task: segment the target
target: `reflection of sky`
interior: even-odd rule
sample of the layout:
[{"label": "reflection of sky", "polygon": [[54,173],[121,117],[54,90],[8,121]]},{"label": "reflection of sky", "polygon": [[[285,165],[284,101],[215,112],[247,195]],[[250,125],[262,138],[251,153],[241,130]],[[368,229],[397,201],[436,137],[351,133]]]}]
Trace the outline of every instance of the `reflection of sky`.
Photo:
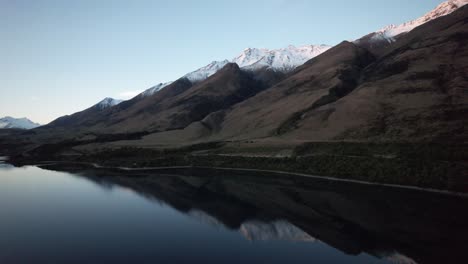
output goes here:
[{"label": "reflection of sky", "polygon": [[191,262],[234,263],[262,262],[273,263],[284,263],[290,261],[291,255],[298,261],[308,262],[312,258],[333,263],[359,263],[377,260],[367,255],[348,256],[333,248],[321,243],[290,243],[286,241],[271,241],[267,243],[248,243],[239,232],[210,226],[185,215],[169,206],[163,205],[129,190],[118,187],[104,188],[84,178],[73,177],[66,173],[43,170],[35,167],[27,167],[8,170],[0,169],[0,262],[6,259],[8,263],[29,262],[90,263],[88,256],[100,263],[107,262],[117,263],[140,262],[151,260],[155,263],[183,263]]}]

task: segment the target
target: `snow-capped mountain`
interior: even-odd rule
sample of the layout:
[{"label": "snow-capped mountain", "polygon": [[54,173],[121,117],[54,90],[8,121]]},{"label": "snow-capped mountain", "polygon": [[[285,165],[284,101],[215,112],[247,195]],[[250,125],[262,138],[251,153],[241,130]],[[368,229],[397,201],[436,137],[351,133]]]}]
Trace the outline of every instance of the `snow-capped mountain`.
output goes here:
[{"label": "snow-capped mountain", "polygon": [[[319,55],[329,49],[332,46],[324,45],[308,45],[297,47],[291,45],[287,47],[279,49],[269,49],[247,48],[240,54],[231,60],[214,61],[209,64],[183,76],[193,83],[203,81],[221,69],[227,64],[232,62],[238,64],[239,67],[245,70],[253,70],[265,68],[270,68],[278,71],[287,72],[303,64],[307,61]],[[171,84],[173,82],[169,82],[165,83],[160,83],[146,90],[138,95],[140,97],[146,97],[152,95],[163,88]]]},{"label": "snow-capped mountain", "polygon": [[[230,62],[227,60],[223,61],[214,61],[207,65],[183,76],[193,83],[199,82],[204,80],[214,74]],[[152,95],[174,82],[170,81],[172,82],[160,83],[144,91],[137,96],[139,97],[147,97]]]},{"label": "snow-capped mountain", "polygon": [[267,67],[275,70],[284,72],[289,71],[303,64],[307,61],[317,56],[331,48],[331,46],[325,45],[308,45],[296,47],[292,45],[288,46],[289,47],[278,49],[267,49],[247,48],[239,55],[232,60],[232,62],[237,63],[240,68],[247,70],[253,70]]},{"label": "snow-capped mountain", "polygon": [[167,82],[165,83],[160,83],[150,88],[139,94],[140,97],[145,97],[153,95],[153,94],[167,86],[171,84],[173,82]]},{"label": "snow-capped mountain", "polygon": [[32,122],[32,121],[26,118],[15,118],[7,116],[7,117],[0,118],[0,129],[14,128],[25,129],[31,129],[40,126],[40,124]]},{"label": "snow-capped mountain", "polygon": [[192,82],[198,82],[206,79],[210,76],[214,74],[222,68],[227,64],[230,62],[228,60],[224,60],[222,61],[214,61],[207,65],[190,73],[189,73],[184,76]]},{"label": "snow-capped mountain", "polygon": [[435,19],[449,14],[461,7],[468,4],[468,0],[450,0],[440,4],[434,9],[420,18],[398,25],[390,25],[383,28],[378,31],[376,31],[372,37],[373,40],[385,40],[389,42],[393,42],[395,37],[403,33],[406,33],[423,24]]},{"label": "snow-capped mountain", "polygon": [[116,105],[122,102],[124,100],[120,100],[107,97],[95,105],[93,106],[96,108],[100,109],[100,110],[108,108]]},{"label": "snow-capped mountain", "polygon": [[281,71],[289,71],[303,64],[307,61],[331,48],[331,46],[323,45],[309,45],[297,47],[291,45],[286,48],[276,49],[269,49],[247,48],[240,54],[231,60],[214,61],[203,67],[185,75],[190,81],[195,82],[204,80],[214,74],[230,62],[238,64],[239,67],[246,70],[252,70],[267,67]]},{"label": "snow-capped mountain", "polygon": [[[244,50],[237,56],[230,60],[214,61],[207,65],[183,76],[190,80],[193,83],[202,81],[214,74],[230,62],[238,64],[241,69],[251,71],[259,69],[268,68],[272,69],[276,71],[287,72],[292,70],[333,47],[328,45],[307,45],[298,47],[291,45],[285,48],[276,49],[254,48],[248,48]],[[393,42],[396,36],[410,31],[415,28],[427,22],[437,18],[451,13],[464,5],[468,4],[468,0],[450,0],[440,4],[436,8],[420,18],[398,25],[390,25],[368,35],[371,41],[382,41]],[[172,82],[158,84],[146,90],[137,96],[144,97],[152,95],[158,91],[172,83]],[[354,41],[358,44],[362,39]]]}]

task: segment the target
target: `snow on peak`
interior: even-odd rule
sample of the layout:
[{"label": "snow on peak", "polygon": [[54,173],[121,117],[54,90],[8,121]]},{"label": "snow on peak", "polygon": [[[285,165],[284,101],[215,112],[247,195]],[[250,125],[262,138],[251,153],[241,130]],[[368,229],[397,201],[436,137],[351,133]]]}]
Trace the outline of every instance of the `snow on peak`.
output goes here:
[{"label": "snow on peak", "polygon": [[[217,72],[229,63],[233,62],[245,70],[253,70],[267,67],[280,71],[289,71],[303,64],[307,61],[319,55],[329,49],[332,46],[324,45],[308,45],[297,47],[290,45],[288,47],[280,49],[271,49],[247,48],[243,50],[241,54],[231,60],[214,61],[207,65],[183,76],[193,83],[202,81],[206,79]],[[153,95],[158,91],[172,83],[171,81],[166,83],[160,83],[146,90],[139,95],[141,97],[145,97]]]},{"label": "snow on peak", "polygon": [[206,79],[218,71],[230,62],[236,63],[241,68],[245,70],[253,70],[266,67],[281,71],[289,71],[303,64],[312,58],[319,55],[329,49],[332,46],[322,45],[309,45],[297,47],[292,45],[281,49],[271,49],[247,48],[243,50],[241,54],[231,60],[215,61],[197,70],[187,74],[184,76],[192,82],[198,82]]},{"label": "snow on peak", "polygon": [[196,82],[204,80],[214,74],[222,68],[227,64],[230,62],[228,60],[224,60],[222,61],[214,61],[207,65],[203,67],[185,75],[184,77],[191,81],[192,82]]},{"label": "snow on peak", "polygon": [[167,82],[165,83],[160,83],[146,90],[138,95],[141,97],[145,97],[150,96],[154,94],[158,91],[171,84],[173,82]]},{"label": "snow on peak", "polygon": [[242,53],[236,57],[232,59],[232,62],[237,63],[240,68],[242,68],[253,64],[257,62],[263,58],[270,51],[267,49],[249,48],[245,48]]},{"label": "snow on peak", "polygon": [[372,38],[372,39],[377,40],[381,40],[383,39],[389,42],[394,42],[394,37],[400,34],[408,32],[419,26],[437,18],[447,15],[451,13],[457,9],[467,4],[468,4],[468,0],[450,0],[440,4],[434,9],[420,18],[398,25],[390,25],[378,30]]},{"label": "snow on peak", "polygon": [[247,48],[239,55],[232,60],[232,62],[237,63],[239,67],[248,70],[253,70],[267,67],[275,70],[284,71],[289,71],[303,64],[307,61],[319,55],[329,49],[332,46],[322,45],[306,45],[297,47],[290,44],[288,47],[279,49],[269,49]]},{"label": "snow on peak", "polygon": [[116,105],[122,102],[124,100],[120,100],[107,97],[94,106],[102,110]]},{"label": "snow on peak", "polygon": [[14,128],[25,129],[31,129],[40,126],[40,124],[32,122],[32,121],[26,118],[15,118],[7,116],[6,117],[0,118],[0,129]]}]

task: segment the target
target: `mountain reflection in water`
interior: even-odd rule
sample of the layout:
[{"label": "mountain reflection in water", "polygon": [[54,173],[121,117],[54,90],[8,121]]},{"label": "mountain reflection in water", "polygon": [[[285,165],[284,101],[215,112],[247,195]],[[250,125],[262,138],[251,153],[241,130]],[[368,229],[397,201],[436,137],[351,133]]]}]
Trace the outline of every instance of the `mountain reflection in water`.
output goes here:
[{"label": "mountain reflection in water", "polygon": [[351,183],[347,183],[268,173],[220,170],[188,169],[179,169],[152,171],[129,171],[88,169],[75,165],[43,167],[49,169],[72,172],[106,187],[116,185],[128,188],[150,199],[164,203],[207,224],[240,232],[247,240],[277,240],[300,241],[325,243],[349,255],[357,255],[363,252],[398,263],[446,263],[451,260],[464,260],[468,246],[468,199],[445,194]]}]

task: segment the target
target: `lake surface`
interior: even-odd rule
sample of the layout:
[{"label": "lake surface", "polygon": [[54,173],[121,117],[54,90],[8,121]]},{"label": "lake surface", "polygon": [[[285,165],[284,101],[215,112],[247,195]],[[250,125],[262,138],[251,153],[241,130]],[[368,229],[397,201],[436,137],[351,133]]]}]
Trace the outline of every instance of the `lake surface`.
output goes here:
[{"label": "lake surface", "polygon": [[18,168],[0,162],[0,263],[453,263],[465,259],[468,252],[468,202],[467,198],[418,191],[303,178],[285,175],[248,172],[194,169],[154,171],[129,171],[94,169],[76,165],[52,165],[40,167],[31,166]]}]

